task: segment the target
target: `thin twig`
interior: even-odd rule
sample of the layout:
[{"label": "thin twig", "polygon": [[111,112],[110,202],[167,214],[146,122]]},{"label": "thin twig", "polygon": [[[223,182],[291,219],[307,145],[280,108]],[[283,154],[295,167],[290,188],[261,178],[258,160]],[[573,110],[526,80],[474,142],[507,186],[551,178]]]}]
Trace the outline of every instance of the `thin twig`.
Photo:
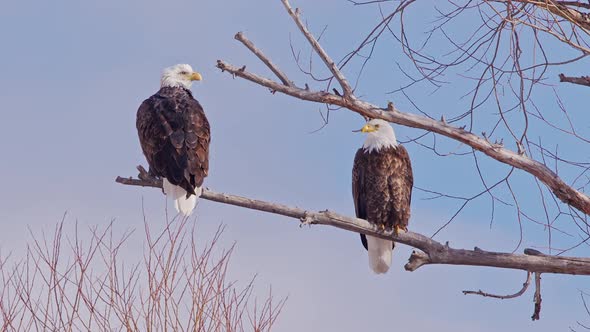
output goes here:
[{"label": "thin twig", "polygon": [[284,85],[292,87],[295,86],[292,81],[290,81],[286,74],[285,74],[268,58],[263,54],[261,50],[256,47],[242,32],[238,32],[234,38],[239,41],[243,44],[253,53],[274,73]]},{"label": "thin twig", "polygon": [[542,299],[541,294],[541,273],[539,272],[535,272],[535,284],[534,305],[534,312],[531,318],[532,318],[533,321],[538,320],[540,319],[540,315]]},{"label": "thin twig", "polygon": [[523,287],[517,292],[513,294],[505,295],[497,295],[490,293],[484,292],[481,290],[476,291],[464,290],[463,293],[465,295],[471,294],[472,295],[479,295],[484,297],[488,297],[500,299],[510,299],[518,297],[524,294],[528,288],[529,284],[530,286],[532,272],[528,271],[527,272],[527,276],[526,280],[523,284]]},{"label": "thin twig", "polygon": [[313,48],[334,76],[341,86],[343,90],[344,96],[348,98],[353,98],[353,93],[352,89],[345,76],[341,72],[336,64],[330,57],[311,33],[303,23],[300,18],[298,9],[294,10],[291,7],[288,0],[281,0],[287,11]]}]

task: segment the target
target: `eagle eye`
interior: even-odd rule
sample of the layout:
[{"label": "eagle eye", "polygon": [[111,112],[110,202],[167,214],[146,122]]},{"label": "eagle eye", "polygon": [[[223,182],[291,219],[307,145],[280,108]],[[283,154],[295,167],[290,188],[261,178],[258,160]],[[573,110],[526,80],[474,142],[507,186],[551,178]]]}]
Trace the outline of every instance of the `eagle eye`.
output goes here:
[{"label": "eagle eye", "polygon": [[189,73],[186,71],[182,71],[178,74],[182,75],[186,75]]},{"label": "eagle eye", "polygon": [[378,129],[380,125],[378,124],[376,124],[375,127],[376,128]]}]

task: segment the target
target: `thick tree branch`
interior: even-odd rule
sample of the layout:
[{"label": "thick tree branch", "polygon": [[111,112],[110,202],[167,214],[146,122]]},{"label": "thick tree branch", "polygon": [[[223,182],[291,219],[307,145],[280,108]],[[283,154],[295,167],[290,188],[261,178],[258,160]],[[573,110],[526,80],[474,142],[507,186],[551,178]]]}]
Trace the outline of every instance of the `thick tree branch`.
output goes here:
[{"label": "thick tree branch", "polygon": [[[205,188],[200,198],[213,201],[276,214],[294,218],[305,224],[315,224],[332,226],[357,233],[362,233],[386,239],[390,239],[422,250],[413,252],[408,263],[404,266],[406,270],[413,271],[424,265],[435,264],[482,266],[522,270],[535,272],[583,275],[590,275],[590,259],[586,258],[567,257],[544,255],[534,250],[525,250],[525,255],[484,251],[476,247],[474,250],[456,249],[449,247],[418,233],[410,232],[395,235],[392,230],[381,230],[365,220],[346,216],[327,210],[317,212],[275,203],[262,201],[244,197],[215,192]],[[161,188],[161,180],[147,180],[117,177],[116,182],[128,185],[154,187]],[[141,177],[145,177],[145,173]]]},{"label": "thick tree branch", "polygon": [[576,77],[565,76],[564,74],[559,74],[560,83],[561,82],[566,82],[580,85],[589,86],[590,86],[590,76],[586,76]]},{"label": "thick tree branch", "polygon": [[[246,71],[244,67],[238,68],[221,60],[217,60],[217,67],[234,75],[270,89],[273,93],[277,91],[304,100],[343,107],[359,114],[366,118],[378,118],[401,125],[425,130],[445,136],[465,144],[481,152],[498,161],[525,171],[534,176],[542,182],[562,201],[586,214],[590,214],[590,197],[565,183],[558,175],[543,164],[528,157],[522,152],[515,152],[493,143],[461,128],[452,126],[445,122],[414,114],[401,112],[393,107],[382,108],[376,105],[360,100],[353,96],[351,87],[342,73],[301,21],[298,10],[293,10],[287,0],[282,0],[287,11],[313,48],[344,89],[344,96],[333,94],[326,91],[312,91],[307,88],[303,89],[293,84],[288,86]],[[252,50],[267,65],[272,63],[263,53],[254,46],[249,40],[247,47]],[[279,71],[274,64],[268,67],[275,72]],[[281,76],[281,80],[291,81],[287,78]]]},{"label": "thick tree branch", "polygon": [[[234,75],[270,89],[273,93],[277,91],[304,100],[343,107],[359,114],[366,118],[378,118],[401,125],[425,130],[445,136],[465,144],[481,152],[498,161],[525,171],[534,176],[546,185],[553,193],[560,200],[586,214],[590,214],[590,197],[565,183],[558,175],[543,164],[528,157],[521,151],[515,152],[505,148],[501,145],[492,143],[484,137],[480,137],[459,127],[453,127],[445,122],[414,114],[401,112],[393,107],[382,108],[370,103],[357,99],[353,94],[349,84],[334,62],[303,24],[299,15],[299,9],[293,10],[287,0],[282,0],[287,11],[313,48],[343,88],[344,92],[342,96],[323,91],[312,91],[307,88],[303,89],[293,84],[288,86],[246,71],[244,67],[238,68],[221,60],[217,60],[217,67]],[[245,45],[250,49],[275,73],[280,72],[280,80],[291,82],[263,53],[254,46],[249,40]]]},{"label": "thick tree branch", "polygon": [[379,118],[397,124],[421,129],[440,134],[466,144],[500,162],[516,167],[529,173],[544,183],[561,201],[574,207],[586,214],[590,214],[590,197],[566,184],[558,175],[541,163],[526,156],[502,147],[461,128],[452,126],[446,123],[415,114],[401,112],[393,107],[393,111],[358,99],[353,100],[323,91],[315,91],[303,89],[295,86],[286,86],[271,80],[246,71],[218,59],[217,67],[234,75],[270,89],[304,100],[340,106],[370,118]]}]

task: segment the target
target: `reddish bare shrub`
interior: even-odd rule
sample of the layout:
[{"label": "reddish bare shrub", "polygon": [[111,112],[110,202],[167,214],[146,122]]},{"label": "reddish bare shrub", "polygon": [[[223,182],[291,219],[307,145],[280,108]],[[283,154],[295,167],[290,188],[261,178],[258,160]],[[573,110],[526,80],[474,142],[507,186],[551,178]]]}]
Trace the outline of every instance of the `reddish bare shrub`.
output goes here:
[{"label": "reddish bare shrub", "polygon": [[77,224],[71,232],[64,229],[64,220],[57,224],[51,236],[31,231],[32,240],[26,247],[24,257],[7,256],[0,258],[0,308],[2,330],[45,330],[76,331],[80,330],[105,331],[270,331],[286,300],[273,301],[272,291],[261,305],[252,299],[254,277],[241,287],[228,279],[228,269],[234,246],[224,251],[217,248],[224,227],[219,228],[209,243],[199,245],[195,239],[195,224],[186,219],[174,219],[155,233],[145,221],[145,241],[143,253],[133,260],[122,249],[130,246],[133,231],[116,234],[112,222],[104,228],[90,227],[89,236],[82,237]]}]

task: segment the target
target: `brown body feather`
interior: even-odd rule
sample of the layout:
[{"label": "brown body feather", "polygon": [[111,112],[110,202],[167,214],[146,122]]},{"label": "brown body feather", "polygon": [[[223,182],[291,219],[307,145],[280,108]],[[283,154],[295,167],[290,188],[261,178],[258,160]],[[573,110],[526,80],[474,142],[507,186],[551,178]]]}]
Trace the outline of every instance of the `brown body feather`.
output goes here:
[{"label": "brown body feather", "polygon": [[181,187],[187,191],[187,197],[195,193],[195,188],[202,186],[204,178],[208,175],[209,161],[210,127],[203,109],[197,100],[193,98],[190,91],[181,87],[163,87],[155,94],[144,101],[138,109],[136,123],[141,147],[150,167],[150,173],[155,176],[164,177],[171,183]]},{"label": "brown body feather", "polygon": [[[371,223],[385,226],[389,228],[397,226],[403,229],[407,228],[410,216],[410,210],[413,181],[413,176],[410,159],[406,149],[400,145],[393,147],[384,148],[379,151],[367,152],[362,148],[357,151],[354,162],[352,176],[352,189],[356,215],[359,218],[364,219]],[[365,235],[361,234],[362,245],[367,249],[367,241]]]}]

